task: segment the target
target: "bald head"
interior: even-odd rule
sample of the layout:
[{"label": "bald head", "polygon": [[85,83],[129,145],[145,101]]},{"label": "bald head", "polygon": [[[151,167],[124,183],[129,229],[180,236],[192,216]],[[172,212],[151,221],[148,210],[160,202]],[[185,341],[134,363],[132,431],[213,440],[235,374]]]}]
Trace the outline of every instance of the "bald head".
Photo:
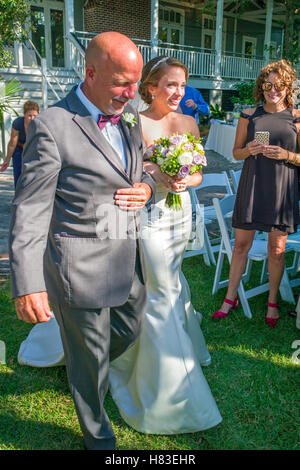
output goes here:
[{"label": "bald head", "polygon": [[90,42],[86,52],[86,65],[92,65],[99,64],[103,66],[109,62],[120,66],[125,62],[130,63],[132,67],[143,65],[143,60],[141,55],[135,44],[126,36],[120,33],[111,31],[100,34],[94,37],[92,41]]},{"label": "bald head", "polygon": [[86,73],[85,80],[82,86],[82,90],[92,103],[94,103],[104,114],[110,114],[121,113],[129,100],[134,98],[137,87],[137,83],[140,78],[143,65],[143,59],[136,45],[125,35],[115,32],[106,32],[96,36],[89,44],[86,53]]}]

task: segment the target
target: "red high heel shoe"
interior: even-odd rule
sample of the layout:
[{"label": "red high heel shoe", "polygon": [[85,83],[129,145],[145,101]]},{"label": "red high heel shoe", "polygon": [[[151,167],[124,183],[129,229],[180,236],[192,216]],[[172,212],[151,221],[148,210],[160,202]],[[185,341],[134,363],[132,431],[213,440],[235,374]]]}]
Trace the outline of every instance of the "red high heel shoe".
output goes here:
[{"label": "red high heel shoe", "polygon": [[[279,318],[277,318],[265,317],[265,320],[268,326],[272,328],[276,328],[275,327],[279,320]],[[280,307],[279,306],[277,302],[276,304],[268,302],[267,305],[269,307],[276,308]]]},{"label": "red high heel shoe", "polygon": [[231,307],[228,312],[228,313],[223,312],[220,310],[216,311],[215,313],[210,316],[213,318],[224,318],[228,316],[229,312],[237,308],[238,304],[238,298],[236,297],[234,301],[231,300],[226,298],[225,297],[224,302],[231,305]]}]

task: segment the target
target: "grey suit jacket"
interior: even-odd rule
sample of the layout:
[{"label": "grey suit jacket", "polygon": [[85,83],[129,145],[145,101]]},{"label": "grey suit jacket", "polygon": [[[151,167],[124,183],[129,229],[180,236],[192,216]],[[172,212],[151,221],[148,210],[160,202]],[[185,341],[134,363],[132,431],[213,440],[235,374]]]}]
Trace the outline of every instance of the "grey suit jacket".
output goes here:
[{"label": "grey suit jacket", "polygon": [[125,111],[136,115],[138,123],[129,130],[122,117],[119,124],[127,145],[127,172],[123,169],[121,160],[102,134],[93,118],[77,97],[74,88],[63,100],[40,114],[30,123],[23,155],[23,169],[12,205],[10,233],[10,253],[12,292],[13,297],[47,290],[52,303],[62,302],[74,307],[93,308],[122,305],[128,298],[135,270],[137,213],[132,211],[122,211],[114,204],[113,195],[118,188],[132,186],[134,182],[142,181],[150,185],[154,194],[155,184],[151,177],[143,171],[143,141],[140,130],[139,119],[134,109],[128,105]]}]

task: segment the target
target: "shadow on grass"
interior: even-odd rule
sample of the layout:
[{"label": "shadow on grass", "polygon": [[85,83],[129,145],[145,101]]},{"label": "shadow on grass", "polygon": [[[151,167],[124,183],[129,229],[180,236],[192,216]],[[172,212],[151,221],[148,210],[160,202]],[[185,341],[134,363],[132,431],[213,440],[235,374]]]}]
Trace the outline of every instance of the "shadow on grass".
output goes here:
[{"label": "shadow on grass", "polygon": [[82,437],[75,432],[59,425],[47,422],[40,422],[36,420],[21,418],[12,411],[0,414],[1,423],[0,428],[0,449],[3,450],[83,450],[83,442]]},{"label": "shadow on grass", "polygon": [[[212,365],[203,369],[224,421],[216,427],[199,433],[168,436],[146,435],[135,431],[125,424],[110,396],[106,396],[105,407],[113,425],[120,450],[153,449],[169,450],[266,449],[300,449],[298,430],[300,425],[298,409],[299,395],[299,367],[292,364],[292,342],[299,337],[299,331],[295,327],[295,321],[284,313],[290,306],[282,302],[281,319],[274,331],[264,323],[267,293],[250,300],[253,317],[250,321],[244,315],[240,306],[224,321],[215,321],[208,316],[219,307],[225,292],[221,291],[215,296],[207,295],[207,286],[213,274],[213,269],[209,270],[203,287],[203,264],[189,276],[194,306],[204,314],[202,328],[212,356]],[[5,404],[0,427],[0,442],[7,447],[26,449],[80,449],[82,445],[79,428],[70,396],[64,367],[40,369],[16,365],[16,358],[20,343],[27,335],[30,327],[19,322],[12,313],[11,305],[8,301],[3,311],[1,330],[5,333],[8,349],[8,368],[0,366],[3,373],[0,378],[0,391]],[[53,400],[53,405],[43,417],[43,422],[37,419],[40,408]],[[59,412],[56,417],[52,415],[56,399]],[[62,426],[61,414],[66,414],[67,418]],[[186,266],[196,266],[194,260]]]}]

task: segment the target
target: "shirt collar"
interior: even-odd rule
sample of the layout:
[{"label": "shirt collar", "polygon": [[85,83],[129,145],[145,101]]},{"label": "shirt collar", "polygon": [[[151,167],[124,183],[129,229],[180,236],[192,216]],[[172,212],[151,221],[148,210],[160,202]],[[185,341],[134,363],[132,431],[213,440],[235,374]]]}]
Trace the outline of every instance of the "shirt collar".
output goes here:
[{"label": "shirt collar", "polygon": [[75,91],[78,97],[84,106],[85,106],[96,122],[98,122],[99,114],[105,114],[90,101],[83,92],[81,88],[83,82],[84,81],[80,82],[76,90]]}]

